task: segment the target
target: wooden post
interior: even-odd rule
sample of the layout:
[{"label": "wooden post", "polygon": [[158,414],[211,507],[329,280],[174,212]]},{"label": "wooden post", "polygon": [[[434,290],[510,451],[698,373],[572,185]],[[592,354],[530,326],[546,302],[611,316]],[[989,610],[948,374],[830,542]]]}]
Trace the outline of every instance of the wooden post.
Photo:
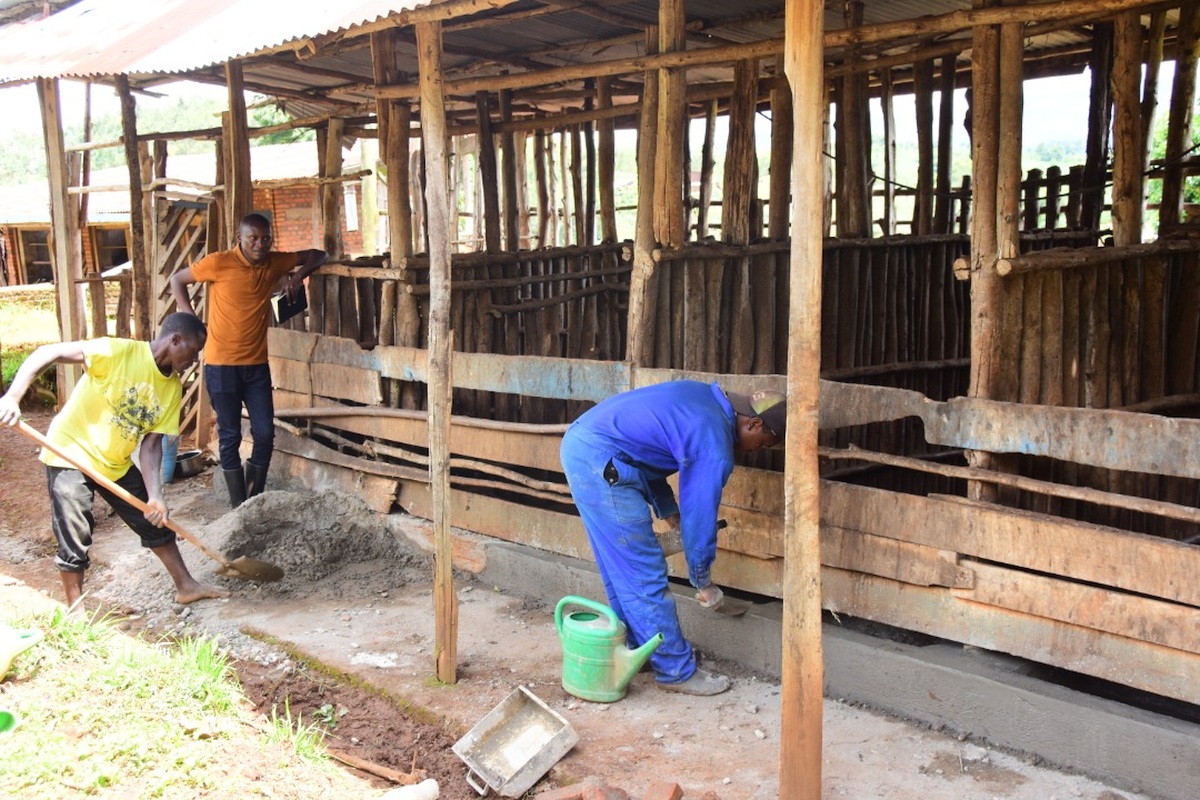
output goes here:
[{"label": "wooden post", "polygon": [[1113,24],[1109,22],[1098,22],[1093,25],[1092,50],[1090,61],[1091,88],[1089,106],[1086,158],[1082,179],[1080,222],[1084,228],[1095,231],[1099,229],[1106,191],[1105,183],[1111,114],[1111,103],[1108,78],[1113,68]]},{"label": "wooden post", "polygon": [[498,168],[494,137],[492,131],[488,92],[481,91],[476,94],[476,108],[478,131],[476,138],[476,147],[483,197],[483,228],[486,251],[493,254],[501,252],[501,240]]},{"label": "wooden post", "polygon": [[[1000,393],[1003,376],[1000,355],[1003,315],[1003,288],[993,267],[998,257],[997,200],[1000,123],[1000,88],[999,29],[995,26],[983,25],[974,27],[972,55],[972,178],[974,205],[971,218],[970,293],[971,300],[970,347],[971,358],[969,396],[993,399]],[[994,463],[992,454],[976,450],[967,451],[968,462],[974,466],[989,467]],[[992,499],[992,488],[979,483],[968,485],[968,493],[979,499]],[[990,0],[975,0],[974,8],[995,4]]]},{"label": "wooden post", "polygon": [[822,249],[822,179],[823,117],[825,101],[822,39],[824,4],[818,0],[788,0],[786,5],[785,56],[793,97],[795,141],[792,171],[793,186],[788,355],[788,417],[784,481],[785,572],[783,581],[782,674],[779,797],[791,800],[820,800],[822,780],[823,678],[821,624],[822,618],[819,529],[820,487],[817,452],[819,391]]},{"label": "wooden post", "polygon": [[[48,178],[52,227],[52,252],[60,332],[63,342],[83,339],[83,315],[82,258],[76,201],[68,194],[69,179],[61,115],[58,79],[39,78],[37,85],[41,108]],[[59,364],[57,368],[58,401],[60,406],[66,401],[80,377],[80,366]]]},{"label": "wooden post", "polygon": [[[336,181],[321,185],[321,203],[323,234],[323,248],[332,260],[343,256],[341,232],[343,215],[342,191],[341,184]],[[340,177],[343,171],[342,140],[344,129],[344,120],[340,118],[331,118],[327,123],[324,150],[322,177],[331,178]]]},{"label": "wooden post", "polygon": [[[768,212],[768,238],[779,241],[787,239],[789,231],[788,225],[790,218],[791,161],[793,150],[793,113],[791,104],[792,96],[790,88],[786,83],[784,58],[782,54],[776,57],[775,69],[777,75],[784,76],[785,84],[771,89],[770,100],[772,122],[771,131],[770,174]],[[763,372],[772,372],[771,368]]]},{"label": "wooden post", "polygon": [[[859,46],[852,45],[847,47],[845,63],[851,71],[841,78],[842,89],[838,105],[838,152],[844,155],[837,181],[838,212],[837,217],[837,234],[839,238],[858,238],[871,236],[869,180],[870,170],[870,144],[867,127],[866,73],[854,70],[859,61]],[[861,0],[850,0],[845,3],[847,28],[862,27],[863,15],[863,4]]]},{"label": "wooden post", "polygon": [[435,547],[434,603],[435,607],[435,657],[438,680],[448,683],[456,683],[457,637],[457,601],[453,584],[450,524],[450,457],[449,444],[452,390],[451,370],[452,334],[449,327],[450,285],[450,199],[447,193],[448,179],[445,107],[443,93],[441,22],[420,22],[415,25],[421,90],[421,129],[426,162],[426,199],[428,219],[430,304],[429,317],[429,453]]},{"label": "wooden post", "polygon": [[1165,152],[1165,161],[1159,219],[1160,231],[1181,222],[1183,172],[1180,163],[1186,148],[1191,147],[1191,138],[1197,66],[1197,54],[1200,49],[1200,11],[1195,4],[1186,4],[1180,8],[1175,68],[1170,107]]},{"label": "wooden post", "polygon": [[705,119],[705,130],[701,154],[701,168],[696,239],[703,240],[708,237],[708,220],[709,208],[712,199],[713,175],[715,168],[714,148],[715,144],[715,129],[718,112],[718,101],[714,99],[708,103]]},{"label": "wooden post", "polygon": [[150,268],[146,256],[146,232],[142,214],[142,181],[136,123],[136,106],[127,75],[116,75],[115,84],[120,99],[124,148],[128,172],[130,203],[130,251],[133,297],[133,334],[136,338],[148,340],[152,337],[151,327]]},{"label": "wooden post", "polygon": [[[390,266],[396,267],[397,257],[392,216],[399,211],[392,206],[392,186],[398,177],[392,170],[393,165],[388,156],[392,144],[391,131],[391,100],[376,98],[376,112],[378,143],[378,159],[383,163],[386,176],[389,244],[387,248],[392,257]],[[396,65],[393,30],[371,33],[370,42],[373,75],[375,86],[388,85],[396,72]],[[395,345],[398,294],[404,294],[396,281],[382,281],[380,289],[380,315],[379,344],[385,346]],[[393,391],[395,384],[390,381],[385,381],[387,403],[392,406],[399,405],[398,392]]]},{"label": "wooden post", "polygon": [[891,68],[882,68],[880,72],[880,93],[883,122],[884,167],[883,204],[881,220],[883,236],[891,236],[896,233],[895,218],[896,147],[893,80]]},{"label": "wooden post", "polygon": [[[646,71],[644,78],[641,121],[638,138],[638,203],[629,296],[629,306],[627,326],[627,360],[639,366],[649,366],[653,360],[656,327],[655,310],[657,306],[655,249],[654,210],[658,106],[658,74],[654,71]],[[657,47],[657,32],[652,25],[647,30],[647,49]]]},{"label": "wooden post", "polygon": [[[520,221],[522,217],[518,183],[518,152],[515,141],[515,132],[506,127],[499,135],[499,141],[501,156],[501,177],[503,188],[503,208],[504,247],[507,252],[514,253],[521,249]],[[506,89],[499,92],[499,113],[502,122],[512,122],[512,91]]]},{"label": "wooden post", "polygon": [[[684,138],[687,134],[688,120],[686,97],[686,71],[683,67],[659,69],[658,80],[659,97],[654,181],[655,185],[655,235],[658,242],[668,248],[680,247],[687,239],[686,218],[682,192],[685,176],[685,166],[683,162]],[[659,53],[680,52],[686,49],[686,18],[683,0],[659,0]]]},{"label": "wooden post", "polygon": [[[733,258],[727,265],[717,260],[708,265],[706,330],[707,350],[705,369],[709,371],[744,373],[753,369],[755,336],[754,308],[751,299],[749,257]],[[722,241],[742,246],[749,243],[751,231],[750,209],[752,205],[755,157],[754,117],[757,103],[757,60],[744,60],[735,63],[733,92],[730,104],[729,127],[724,173],[725,177],[722,204]],[[719,336],[717,320],[723,319],[722,304],[729,304],[730,329],[725,337]],[[727,268],[732,270],[731,296],[726,299],[724,273]],[[722,338],[728,342],[729,361],[721,357],[717,342]],[[773,337],[773,322],[765,335]]]},{"label": "wooden post", "polygon": [[1112,81],[1114,112],[1112,215],[1114,243],[1119,246],[1140,243],[1144,200],[1144,186],[1142,170],[1145,159],[1142,148],[1141,133],[1141,106],[1139,93],[1142,59],[1142,29],[1138,10],[1119,13],[1115,19],[1114,54]]},{"label": "wooden post", "polygon": [[246,110],[241,61],[231,60],[225,65],[229,110],[223,117],[223,140],[225,144],[225,165],[224,180],[227,235],[235,233],[242,218],[253,210],[251,170]]},{"label": "wooden post", "polygon": [[[1142,88],[1141,115],[1141,138],[1147,158],[1144,170],[1149,168],[1149,155],[1153,138],[1153,123],[1158,101],[1158,83],[1164,52],[1164,40],[1166,24],[1166,11],[1161,9],[1151,12],[1145,70]],[[1180,61],[1177,53],[1176,70],[1180,69]]]},{"label": "wooden post", "polygon": [[[600,239],[602,243],[612,243],[617,241],[617,231],[615,209],[615,136],[614,123],[611,118],[603,118],[598,123],[597,137],[598,141],[598,185],[600,225]],[[601,110],[612,107],[611,80],[606,77],[597,80],[597,94],[598,106]]]},{"label": "wooden post", "polygon": [[[999,80],[997,176],[996,191],[996,251],[999,259],[1020,255],[1020,223],[1024,40],[1021,23],[1007,22],[1000,27],[999,54]],[[1035,375],[1021,373],[1022,352],[1020,331],[1028,326],[1022,324],[1022,295],[1016,282],[1002,283],[993,279],[994,302],[1003,310],[1003,318],[992,323],[1000,329],[993,332],[992,347],[999,348],[997,368],[998,379],[992,398],[1019,402],[1020,383],[1034,377],[1040,379],[1040,365]],[[1040,350],[1032,346],[1023,349],[1027,359]],[[1040,281],[1030,281],[1030,292],[1040,292]],[[1037,402],[1035,395],[1027,402]]]},{"label": "wooden post", "polygon": [[916,235],[928,235],[932,230],[934,174],[933,84],[934,64],[933,59],[924,59],[914,63],[913,74],[914,96],[918,145],[918,162],[916,194],[914,204],[912,232]]},{"label": "wooden post", "polygon": [[545,131],[540,129],[535,132],[535,181],[537,186],[538,206],[538,224],[537,245],[540,249],[549,246],[550,232],[553,225],[553,212],[551,206],[549,183],[549,170],[546,163],[548,147],[548,138]]},{"label": "wooden post", "polygon": [[941,59],[940,88],[940,101],[937,146],[937,159],[935,189],[933,232],[943,234],[951,232],[951,193],[953,177],[951,173],[954,118],[954,93],[956,86],[956,69],[957,55],[948,55]]}]

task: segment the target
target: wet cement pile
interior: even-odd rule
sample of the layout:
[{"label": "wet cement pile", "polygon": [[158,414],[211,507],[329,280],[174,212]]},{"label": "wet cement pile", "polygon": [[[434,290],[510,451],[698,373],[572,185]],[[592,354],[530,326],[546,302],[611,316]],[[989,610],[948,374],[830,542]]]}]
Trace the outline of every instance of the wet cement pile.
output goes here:
[{"label": "wet cement pile", "polygon": [[245,503],[238,509],[214,522],[209,530],[229,559],[246,556],[275,564],[286,573],[280,582],[255,584],[263,596],[323,599],[346,599],[372,596],[417,581],[428,580],[431,573],[427,560],[391,530],[386,518],[374,513],[358,496],[340,492],[268,492]]}]

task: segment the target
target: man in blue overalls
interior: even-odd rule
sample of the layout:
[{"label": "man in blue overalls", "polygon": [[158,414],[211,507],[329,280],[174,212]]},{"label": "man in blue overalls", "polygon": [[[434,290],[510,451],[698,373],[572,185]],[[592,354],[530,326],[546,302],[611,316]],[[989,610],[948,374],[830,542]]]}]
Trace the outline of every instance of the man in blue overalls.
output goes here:
[{"label": "man in blue overalls", "polygon": [[[743,396],[723,391],[720,386],[693,381],[674,381],[633,390],[609,397],[582,415],[565,433],[560,454],[564,470],[593,551],[611,608],[627,626],[629,645],[636,648],[660,632],[665,638],[650,660],[659,688],[694,695],[714,695],[729,688],[729,678],[697,668],[693,649],[682,633],[675,604],[669,589],[666,559],[652,528],[651,511],[680,530],[690,580],[702,605],[715,609],[722,597],[721,589],[711,582],[710,569],[716,555],[719,505],[722,491],[734,467],[734,453],[776,446],[785,437],[786,396],[764,390]],[[678,472],[679,503],[665,479]]]}]

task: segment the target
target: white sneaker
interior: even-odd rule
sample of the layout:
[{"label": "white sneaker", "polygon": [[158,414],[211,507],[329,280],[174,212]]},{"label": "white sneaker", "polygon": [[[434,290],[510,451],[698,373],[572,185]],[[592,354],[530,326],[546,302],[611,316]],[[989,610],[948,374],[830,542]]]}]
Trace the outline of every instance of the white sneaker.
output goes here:
[{"label": "white sneaker", "polygon": [[693,675],[685,681],[674,683],[657,682],[657,687],[662,690],[696,696],[712,696],[723,692],[730,688],[730,681],[728,677],[697,668]]}]

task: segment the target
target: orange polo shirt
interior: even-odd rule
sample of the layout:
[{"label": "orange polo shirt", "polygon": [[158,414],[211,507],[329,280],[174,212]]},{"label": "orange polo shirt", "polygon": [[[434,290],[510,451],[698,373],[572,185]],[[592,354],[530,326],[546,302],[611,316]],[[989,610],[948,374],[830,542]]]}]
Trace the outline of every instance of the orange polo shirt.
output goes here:
[{"label": "orange polo shirt", "polygon": [[280,278],[298,264],[298,254],[294,252],[269,252],[265,264],[258,266],[250,265],[238,246],[230,250],[209,254],[191,267],[195,281],[208,283],[207,294],[208,336],[204,352],[204,361],[209,365],[240,366],[264,364],[268,362],[267,331],[271,316],[269,299]]}]

